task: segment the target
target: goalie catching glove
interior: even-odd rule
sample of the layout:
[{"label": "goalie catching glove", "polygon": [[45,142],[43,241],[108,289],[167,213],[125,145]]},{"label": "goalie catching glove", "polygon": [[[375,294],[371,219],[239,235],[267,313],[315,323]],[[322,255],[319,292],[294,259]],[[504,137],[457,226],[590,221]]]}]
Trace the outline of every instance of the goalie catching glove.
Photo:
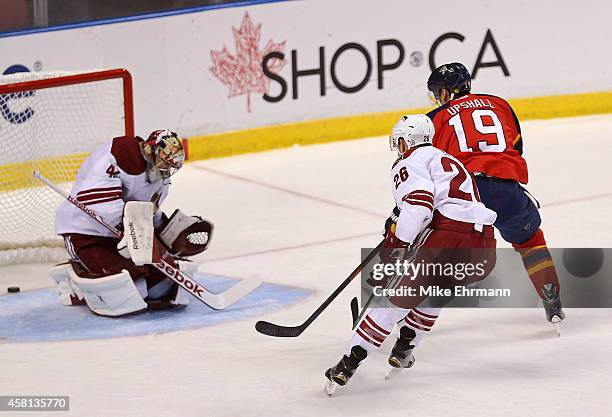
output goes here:
[{"label": "goalie catching glove", "polygon": [[213,230],[213,225],[207,221],[198,216],[188,216],[177,209],[173,213],[160,229],[159,234],[160,239],[169,249],[172,254],[176,256],[192,256],[200,253],[207,249],[211,239]]}]

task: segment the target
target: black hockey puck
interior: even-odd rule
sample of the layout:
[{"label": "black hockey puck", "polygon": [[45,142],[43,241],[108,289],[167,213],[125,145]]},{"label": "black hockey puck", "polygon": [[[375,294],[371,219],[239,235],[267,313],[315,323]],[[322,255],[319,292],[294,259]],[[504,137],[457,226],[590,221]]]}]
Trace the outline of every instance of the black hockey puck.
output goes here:
[{"label": "black hockey puck", "polygon": [[8,287],[7,290],[8,293],[19,293],[20,291],[20,287]]}]

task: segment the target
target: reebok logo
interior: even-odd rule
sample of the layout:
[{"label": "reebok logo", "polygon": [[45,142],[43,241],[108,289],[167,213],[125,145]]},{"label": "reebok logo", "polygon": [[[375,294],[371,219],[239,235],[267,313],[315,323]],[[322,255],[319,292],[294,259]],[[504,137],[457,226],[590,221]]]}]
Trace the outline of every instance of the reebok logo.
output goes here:
[{"label": "reebok logo", "polygon": [[133,222],[129,222],[128,225],[129,233],[132,243],[132,248],[136,250],[140,249],[139,248],[139,243],[136,235],[135,228]]},{"label": "reebok logo", "polygon": [[162,259],[156,265],[161,271],[165,272],[166,275],[171,278],[180,285],[194,295],[199,299],[203,301],[203,297],[205,292],[203,288],[199,286],[199,284],[193,280],[188,276],[177,269],[168,264]]}]

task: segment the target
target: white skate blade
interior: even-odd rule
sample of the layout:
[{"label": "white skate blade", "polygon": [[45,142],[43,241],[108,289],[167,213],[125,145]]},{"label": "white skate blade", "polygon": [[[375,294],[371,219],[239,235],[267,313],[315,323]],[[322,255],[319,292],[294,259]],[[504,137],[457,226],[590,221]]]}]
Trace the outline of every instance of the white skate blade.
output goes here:
[{"label": "white skate blade", "polygon": [[555,329],[557,333],[557,336],[560,337],[561,335],[561,327],[560,325],[562,320],[556,316],[554,316],[551,321],[551,323]]},{"label": "white skate blade", "polygon": [[403,368],[399,368],[391,367],[391,368],[387,373],[385,376],[385,380],[389,380],[399,374]]},{"label": "white skate blade", "polygon": [[338,387],[338,384],[328,379],[327,378],[326,383],[324,389],[326,393],[329,397],[333,395]]}]

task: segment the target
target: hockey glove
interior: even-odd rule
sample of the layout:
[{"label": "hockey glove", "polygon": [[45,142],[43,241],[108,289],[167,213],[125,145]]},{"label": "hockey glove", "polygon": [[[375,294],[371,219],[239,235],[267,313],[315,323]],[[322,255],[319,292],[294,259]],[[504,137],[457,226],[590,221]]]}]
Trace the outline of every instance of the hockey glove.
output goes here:
[{"label": "hockey glove", "polygon": [[395,206],[392,211],[391,215],[389,216],[385,222],[383,233],[383,237],[387,237],[387,235],[392,226],[395,226],[399,218],[400,213],[400,209],[396,206]]},{"label": "hockey glove", "polygon": [[386,233],[385,236],[384,242],[379,251],[380,258],[383,263],[394,263],[400,258],[405,251],[401,249],[408,248],[410,245],[404,242],[397,237],[395,234],[396,223],[392,223]]},{"label": "hockey glove", "polygon": [[207,249],[212,237],[213,225],[207,221],[198,216],[188,216],[177,209],[172,215],[162,226],[159,230],[159,235],[160,239],[173,255],[189,257],[200,253]]}]

